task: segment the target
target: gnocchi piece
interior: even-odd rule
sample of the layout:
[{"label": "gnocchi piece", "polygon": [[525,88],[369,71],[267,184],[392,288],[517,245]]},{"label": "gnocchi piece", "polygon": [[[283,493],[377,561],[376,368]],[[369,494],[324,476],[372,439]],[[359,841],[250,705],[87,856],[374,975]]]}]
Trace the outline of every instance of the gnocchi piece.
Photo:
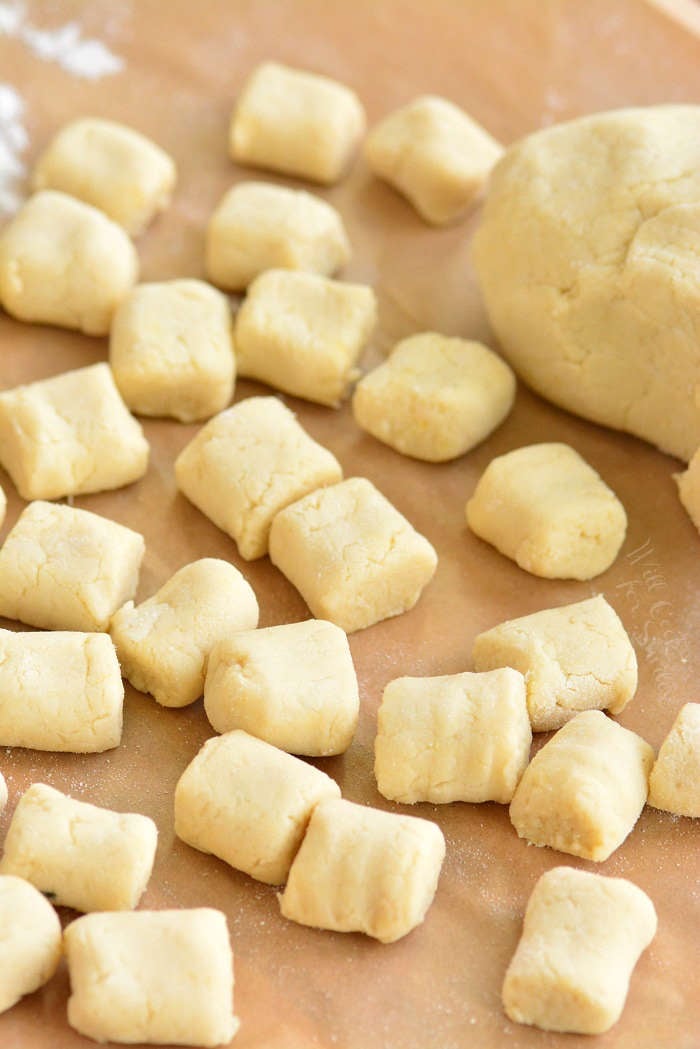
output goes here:
[{"label": "gnocchi piece", "polygon": [[22,321],[57,325],[96,336],[107,335],[115,310],[138,279],[138,257],[126,232],[95,208],[59,191],[44,190],[31,197],[0,233],[0,303],[10,315]]},{"label": "gnocchi piece", "polygon": [[271,560],[298,589],[315,617],[329,620],[349,633],[412,609],[437,568],[437,554],[426,538],[418,533],[390,502],[366,478],[352,478],[306,495],[277,514],[272,524],[269,547]]},{"label": "gnocchi piece", "polygon": [[176,179],[176,165],[166,152],[142,134],[126,126],[105,119],[83,118],[65,125],[55,136],[39,159],[33,173],[32,182],[34,190],[59,190],[98,208],[132,235],[139,235],[156,214],[168,207]]},{"label": "gnocchi piece", "polygon": [[385,943],[394,942],[422,923],[434,897],[445,852],[444,838],[437,824],[420,818],[386,812],[340,799],[321,802],[313,812],[306,835],[289,873],[289,879],[280,899],[281,913],[287,918],[304,925],[343,932],[360,931]]},{"label": "gnocchi piece", "polygon": [[604,572],[615,560],[625,538],[627,521],[623,505],[594,470],[573,448],[561,443],[545,443],[523,447],[493,459],[482,476],[466,508],[467,521],[472,531],[532,574],[546,578],[588,580]]},{"label": "gnocchi piece", "polygon": [[0,486],[0,528],[4,521],[5,516],[6,512],[7,502],[6,496],[4,490]]},{"label": "gnocchi piece", "polygon": [[20,746],[36,750],[77,753],[101,752],[118,746],[121,741],[124,691],[119,662],[112,642],[106,634],[55,631],[45,632],[0,631],[0,746]]},{"label": "gnocchi piece", "polygon": [[158,832],[152,819],[137,813],[120,813],[73,799],[43,783],[34,783],[23,795],[17,805],[5,839],[0,873],[21,877],[32,884],[57,905],[68,906],[80,911],[130,910],[136,907],[148,883],[154,862]]},{"label": "gnocchi piece", "polygon": [[62,935],[60,921],[54,909],[39,891],[23,879],[9,875],[0,875],[0,926],[2,933],[0,940],[0,1013],[10,1009],[19,999],[43,986],[55,972],[61,956]]},{"label": "gnocchi piece", "polygon": [[259,613],[257,598],[242,574],[230,563],[219,559],[203,558],[182,567],[151,597],[139,605],[128,602],[113,616],[109,628],[124,675],[135,688],[153,695],[160,704],[170,707],[182,707],[192,703],[203,694],[206,662],[213,646],[231,633],[256,627]]},{"label": "gnocchi piece", "polygon": [[213,283],[226,290],[237,291],[245,289],[257,276],[266,270],[276,268],[299,270],[330,276],[347,263],[351,254],[348,238],[340,214],[330,204],[308,192],[261,182],[250,181],[237,184],[226,193],[209,220],[206,235],[206,271]]},{"label": "gnocchi piece", "polygon": [[648,805],[676,814],[691,817],[700,817],[700,703],[687,703],[682,707],[660,749],[650,775]]},{"label": "gnocchi piece", "polygon": [[34,501],[25,508],[0,549],[0,615],[49,630],[105,631],[115,611],[134,596],[137,586],[140,567],[145,549],[143,537],[127,527],[91,512],[65,505]]},{"label": "gnocchi piece", "polygon": [[286,393],[332,407],[338,406],[359,374],[356,363],[376,323],[377,307],[375,294],[369,286],[339,282],[314,274],[281,269],[267,270],[254,280],[236,317],[235,336],[238,370],[240,375],[263,382]]},{"label": "gnocchi piece", "polygon": [[364,110],[356,94],[347,87],[328,77],[296,69],[274,62],[264,62],[256,68],[246,82],[234,110],[230,126],[229,147],[232,158],[242,164],[256,166],[326,184],[337,182],[345,172],[365,131],[366,121]]},{"label": "gnocchi piece", "polygon": [[387,181],[408,199],[424,220],[435,225],[441,225],[455,221],[466,211],[483,188],[493,167],[505,151],[500,143],[458,106],[443,98],[431,95],[418,97],[407,105],[392,113],[371,130],[365,145],[365,157],[374,173]]},{"label": "gnocchi piece", "polygon": [[236,541],[241,557],[249,561],[267,554],[271,523],[278,512],[305,494],[342,478],[342,469],[332,453],[314,441],[298,423],[293,413],[275,397],[248,398],[220,414],[206,424],[180,454],[175,463],[175,473],[178,486],[191,502]]},{"label": "gnocchi piece", "polygon": [[140,425],[129,413],[119,393],[108,365],[102,362],[0,393],[0,461],[12,478],[22,498],[48,500],[118,488],[138,480],[147,471],[149,447]]},{"label": "gnocchi piece", "polygon": [[686,470],[682,473],[673,475],[678,487],[678,492],[680,500],[696,528],[700,531],[700,447],[691,458]]},{"label": "gnocchi piece", "polygon": [[240,730],[235,730],[208,740],[181,776],[175,791],[175,834],[189,845],[216,856],[259,881],[277,885],[285,882],[293,859],[300,845],[313,809],[322,800],[341,796],[337,784],[320,770]]}]

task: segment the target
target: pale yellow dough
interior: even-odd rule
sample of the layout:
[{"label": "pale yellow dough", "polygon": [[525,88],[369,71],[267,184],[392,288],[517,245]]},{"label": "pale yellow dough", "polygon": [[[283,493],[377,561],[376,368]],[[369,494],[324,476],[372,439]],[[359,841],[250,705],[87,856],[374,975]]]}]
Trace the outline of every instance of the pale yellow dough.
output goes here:
[{"label": "pale yellow dough", "polygon": [[457,105],[441,97],[427,95],[418,97],[407,105],[392,113],[371,130],[365,144],[365,157],[373,172],[390,183],[409,200],[426,222],[441,225],[457,220],[474,201],[482,189],[493,167],[503,154],[503,146]]},{"label": "pale yellow dough", "polygon": [[443,462],[462,455],[488,436],[503,420],[511,409],[515,394],[515,378],[509,366],[485,346],[477,342],[430,333],[424,333],[407,337],[396,345],[387,361],[363,377],[357,385],[353,396],[352,407],[355,420],[360,427],[403,454],[431,462]]},{"label": "pale yellow dough", "polygon": [[477,636],[474,642],[472,654],[475,669],[482,672],[509,665],[525,676],[529,715],[534,732],[557,729],[580,711],[588,709],[606,709],[615,714],[620,713],[635,694],[637,686],[637,660],[632,644],[618,616],[602,595],[573,604],[540,611],[501,624]]},{"label": "pale yellow dough", "polygon": [[242,164],[256,166],[326,184],[337,182],[345,172],[365,131],[366,121],[364,110],[356,94],[347,87],[328,77],[296,69],[274,62],[264,62],[255,69],[245,83],[234,110],[230,126],[229,147],[232,158]]},{"label": "pale yellow dough", "polygon": [[138,274],[138,260],[134,247],[125,231],[95,208],[58,191],[44,190],[31,197],[0,234],[0,303],[9,314],[22,321],[51,324],[81,331],[89,335],[104,335],[108,333],[114,312],[136,281]]},{"label": "pale yellow dough", "polygon": [[218,857],[257,880],[272,884],[284,884],[314,808],[320,801],[341,796],[339,788],[329,776],[312,766],[243,731],[236,730],[208,740],[181,776],[175,791],[175,833],[189,845]]},{"label": "pale yellow dough", "polygon": [[9,1009],[22,997],[36,990],[48,981],[57,968],[61,955],[62,934],[60,921],[54,909],[39,891],[23,879],[8,875],[0,875],[0,987],[0,1014]]},{"label": "pale yellow dough", "polygon": [[4,521],[5,516],[6,512],[7,500],[4,490],[0,486],[0,528]]},{"label": "pale yellow dough", "polygon": [[1,814],[7,802],[8,798],[8,790],[6,782],[1,772],[0,773],[0,814]]},{"label": "pale yellow dough", "polygon": [[235,340],[239,375],[261,381],[292,395],[333,407],[338,406],[359,374],[357,361],[376,323],[377,313],[376,297],[371,287],[335,281],[315,274],[276,269],[266,271],[254,280],[236,317]]},{"label": "pale yellow dough", "polygon": [[680,815],[700,818],[700,703],[687,703],[682,707],[662,744],[650,776],[648,805]]},{"label": "pale yellow dough", "polygon": [[466,673],[430,678],[401,677],[386,685],[378,714],[378,730],[375,742],[375,774],[379,791],[387,799],[404,803],[426,802],[443,803],[456,801],[509,803],[529,759],[532,736],[528,715],[524,679],[516,670],[506,668],[483,673]]},{"label": "pale yellow dough", "polygon": [[98,363],[0,393],[0,461],[12,478],[23,499],[52,499],[118,488],[138,480],[147,471],[149,447],[140,425],[129,413],[117,389],[111,370],[106,363]]},{"label": "pale yellow dough", "polygon": [[204,281],[179,279],[165,282],[141,284],[134,288],[116,311],[110,333],[109,357],[115,380],[125,401],[133,411],[148,416],[171,416],[182,422],[192,422],[208,418],[226,407],[231,399],[234,387],[235,369],[231,311],[227,298]]},{"label": "pale yellow dough", "polygon": [[68,1023],[80,1033],[100,1042],[139,1043],[211,1047],[228,1044],[240,1025],[233,1012],[233,957],[225,914],[209,908],[89,914],[74,921],[65,929],[64,940],[72,993],[68,1001]]},{"label": "pale yellow dough", "polygon": [[330,620],[348,633],[368,627],[381,620],[407,611],[415,605],[437,568],[437,554],[427,539],[418,533],[390,502],[366,478],[352,478],[309,494],[278,513],[270,530],[270,559],[298,589],[315,617]]},{"label": "pale yellow dough", "polygon": [[520,376],[544,397],[591,420],[630,432],[687,461],[700,445],[700,284],[698,277],[698,237],[700,233],[700,106],[664,105],[596,114],[540,131],[514,144],[494,171],[482,221],[473,243],[474,259],[490,321],[505,354]]},{"label": "pale yellow dough", "polygon": [[343,753],[351,743],[358,722],[359,708],[358,684],[346,634],[331,622],[308,620],[300,622],[241,632],[215,645],[209,658],[204,689],[204,708],[212,727],[219,733],[242,729],[290,753],[308,756],[326,756]]},{"label": "pale yellow dough", "polygon": [[65,505],[36,501],[25,508],[0,549],[0,615],[49,630],[105,631],[115,611],[134,596],[145,547],[143,537],[129,528],[89,511]]},{"label": "pale yellow dough", "polygon": [[109,629],[117,651],[123,674],[135,688],[152,694],[160,704],[170,707],[184,707],[202,696],[207,659],[214,645],[231,634],[257,627],[259,611],[256,596],[243,575],[230,562],[205,557],[182,567],[151,597],[137,606],[130,601],[113,616]]},{"label": "pale yellow dough", "polygon": [[682,473],[673,475],[678,487],[678,494],[681,502],[696,528],[700,531],[700,448],[692,455],[687,470]]},{"label": "pale yellow dough", "polygon": [[332,453],[314,441],[298,423],[293,413],[276,397],[253,397],[241,402],[221,413],[204,426],[180,454],[175,463],[176,482],[181,491],[220,528],[236,541],[241,557],[249,561],[267,554],[271,523],[278,512],[305,494],[342,478],[342,469]]},{"label": "pale yellow dough", "polygon": [[305,925],[344,932],[360,931],[385,943],[394,942],[422,923],[434,897],[445,852],[445,842],[440,828],[431,821],[380,810],[339,799],[321,802],[314,811],[306,835],[289,873],[289,879],[280,900],[281,913],[287,918]]},{"label": "pale yellow dough", "polygon": [[573,448],[561,443],[544,443],[520,448],[493,459],[483,474],[466,508],[467,521],[472,531],[532,574],[546,578],[588,580],[604,572],[615,560],[625,538],[627,522],[624,507],[596,472]]},{"label": "pale yellow dough", "polygon": [[148,817],[135,813],[120,813],[75,800],[43,783],[34,783],[19,800],[6,835],[0,873],[16,875],[29,881],[55,904],[82,911],[129,910],[136,907],[145,889],[153,867],[158,835],[156,824]]},{"label": "pale yellow dough", "polygon": [[98,208],[133,235],[139,234],[157,213],[165,209],[169,203],[176,180],[176,165],[166,152],[139,132],[115,122],[93,118],[83,118],[65,125],[56,135],[39,159],[33,173],[32,182],[34,190],[54,189],[62,191]]},{"label": "pale yellow dough", "polygon": [[113,644],[107,634],[56,631],[23,632],[0,630],[0,746],[20,746],[36,750],[78,753],[101,752],[118,746],[121,740],[124,691],[119,664]]},{"label": "pale yellow dough", "polygon": [[214,284],[227,290],[238,291],[246,288],[254,278],[267,269],[284,268],[332,275],[350,260],[350,246],[340,213],[324,200],[310,193],[268,183],[251,181],[237,184],[225,194],[210,219],[207,227],[205,264],[208,276]]},{"label": "pale yellow dough", "polygon": [[510,818],[519,836],[536,845],[545,845],[573,855],[598,862],[606,860],[622,843],[634,827],[647,798],[649,774],[654,760],[654,751],[641,737],[614,722],[599,711],[589,710],[578,714],[558,731],[538,752],[524,772],[510,806]]},{"label": "pale yellow dough", "polygon": [[502,992],[503,1006],[511,1020],[548,1030],[587,1034],[602,1034],[617,1022],[623,1010],[633,969],[639,957],[656,934],[657,920],[653,903],[640,888],[625,879],[608,877],[567,867],[556,867],[542,875],[535,886],[528,902],[521,939],[506,974]]}]

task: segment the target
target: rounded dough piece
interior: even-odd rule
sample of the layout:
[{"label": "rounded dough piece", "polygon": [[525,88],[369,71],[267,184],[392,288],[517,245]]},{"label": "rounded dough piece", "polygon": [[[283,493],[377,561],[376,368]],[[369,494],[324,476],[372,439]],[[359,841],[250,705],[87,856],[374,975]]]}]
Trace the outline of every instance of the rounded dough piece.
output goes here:
[{"label": "rounded dough piece", "polygon": [[687,703],[681,709],[669,733],[662,744],[650,776],[648,805],[687,817],[700,817],[700,703]]},{"label": "rounded dough piece", "polygon": [[61,926],[57,914],[41,893],[25,880],[11,875],[0,875],[0,987],[0,1013],[6,1011],[22,997],[38,989],[53,975],[61,955]]},{"label": "rounded dough piece", "polygon": [[482,222],[473,242],[474,261],[490,319],[505,354],[524,381],[548,399],[586,418],[636,435],[687,461],[700,442],[700,107],[671,105],[615,111],[583,118],[535,133],[512,147],[494,171]]}]

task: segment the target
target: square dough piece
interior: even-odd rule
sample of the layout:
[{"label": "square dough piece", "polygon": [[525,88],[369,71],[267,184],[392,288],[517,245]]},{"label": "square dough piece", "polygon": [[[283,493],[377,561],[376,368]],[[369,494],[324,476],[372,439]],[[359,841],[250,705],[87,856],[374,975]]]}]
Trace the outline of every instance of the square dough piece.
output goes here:
[{"label": "square dough piece", "polygon": [[67,906],[81,911],[130,910],[136,907],[146,887],[154,862],[158,832],[152,819],[137,813],[120,813],[73,799],[43,783],[34,783],[19,800],[6,835],[0,873],[22,877],[35,886],[56,905]]},{"label": "square dough piece", "polygon": [[377,307],[375,294],[370,287],[336,281],[313,274],[278,269],[266,271],[253,282],[236,318],[235,337],[238,370],[240,375],[266,383],[289,394],[332,407],[338,406],[359,374],[356,363],[376,323]]},{"label": "square dough piece", "polygon": [[281,913],[287,918],[304,925],[343,932],[360,931],[385,943],[394,942],[422,923],[434,897],[445,852],[445,844],[441,829],[431,821],[384,811],[338,799],[322,802],[314,811],[306,835],[289,874],[289,879],[280,900]]},{"label": "square dough piece", "polygon": [[396,345],[387,361],[364,376],[356,386],[352,403],[354,417],[359,426],[400,453],[430,462],[442,462],[461,456],[489,435],[504,419],[512,408],[516,386],[514,374],[507,364],[485,346],[477,342],[430,333],[423,333],[404,339]]},{"label": "square dough piece", "polygon": [[18,620],[33,626],[50,630],[105,631],[115,611],[134,596],[145,547],[143,537],[127,527],[91,512],[65,505],[36,501],[26,507],[0,549],[0,616]]},{"label": "square dough piece", "polygon": [[588,709],[606,709],[615,714],[620,713],[632,698],[637,688],[637,660],[632,644],[618,616],[601,594],[581,602],[541,611],[503,623],[477,636],[472,651],[475,670],[482,672],[509,665],[525,676],[529,714],[534,732],[559,728],[579,712]]},{"label": "square dough piece", "polygon": [[46,190],[33,195],[0,233],[0,303],[10,315],[22,321],[51,324],[97,336],[108,334],[114,311],[137,280],[139,259],[126,232],[95,208],[58,191]]},{"label": "square dough piece", "polygon": [[110,333],[109,357],[115,380],[125,401],[132,410],[145,416],[169,416],[186,423],[208,418],[226,407],[231,399],[234,387],[235,367],[231,310],[227,298],[202,280],[181,280],[141,284],[134,288],[116,311]]},{"label": "square dough piece", "polygon": [[388,116],[369,133],[365,146],[365,157],[374,173],[387,181],[406,197],[427,222],[438,225],[446,224],[460,217],[481,191],[492,168],[504,153],[503,146],[462,110],[450,101],[436,96],[421,96]]},{"label": "square dough piece", "polygon": [[65,125],[56,135],[39,159],[33,173],[32,182],[34,190],[59,190],[98,208],[132,235],[138,235],[156,214],[168,206],[176,179],[176,166],[168,154],[145,136],[126,126],[103,119],[83,118]]},{"label": "square dough piece", "polygon": [[321,620],[310,620],[258,630],[243,631],[215,645],[208,661],[204,692],[205,712],[213,728],[221,733],[240,728],[290,753],[310,756],[325,756],[343,753],[351,743],[358,722],[359,698],[357,679],[346,635],[338,626]]},{"label": "square dough piece", "polygon": [[589,710],[579,714],[560,729],[537,753],[524,772],[510,806],[510,819],[519,836],[536,845],[543,845],[596,862],[604,861],[619,847],[634,827],[647,798],[649,774],[654,760],[654,751],[641,737],[614,722],[599,711]]},{"label": "square dough piece", "polygon": [[242,731],[236,730],[208,740],[181,776],[175,791],[175,833],[189,845],[218,857],[257,880],[275,885],[284,883],[314,808],[320,801],[341,796],[337,784],[320,770]]},{"label": "square dough piece", "polygon": [[621,1017],[634,964],[656,934],[657,918],[652,902],[644,892],[626,879],[608,877],[566,867],[555,867],[540,877],[528,901],[522,935],[506,974],[502,992],[503,1006],[511,1020],[547,1030],[598,1035],[608,1030]]},{"label": "square dough piece", "polygon": [[118,746],[121,740],[124,690],[118,658],[112,643],[107,634],[56,631],[40,632],[21,632],[0,630],[0,746],[19,746],[37,750],[76,753],[101,752]]},{"label": "square dough piece", "polygon": [[241,164],[256,166],[326,184],[337,182],[345,172],[365,131],[366,121],[364,110],[357,96],[352,90],[330,78],[271,62],[265,62],[258,66],[246,81],[233,113],[229,136],[229,147],[232,158]]},{"label": "square dough piece", "polygon": [[251,181],[237,184],[226,193],[209,220],[206,236],[206,271],[213,283],[227,290],[238,291],[246,288],[253,279],[269,268],[284,268],[332,275],[350,260],[350,246],[340,214],[327,202],[310,193],[268,183]]},{"label": "square dough piece", "polygon": [[109,628],[124,675],[136,689],[152,694],[160,704],[170,707],[184,707],[202,696],[207,661],[212,648],[217,642],[240,630],[256,628],[259,612],[256,596],[243,575],[230,562],[206,557],[182,567],[151,597],[137,606],[130,601],[114,615]]},{"label": "square dough piece", "polygon": [[662,744],[650,776],[648,805],[687,817],[700,817],[700,703],[687,703],[681,709],[669,733]]},{"label": "square dough piece", "polygon": [[378,731],[375,743],[375,774],[379,791],[387,799],[404,803],[426,802],[443,803],[456,801],[509,803],[529,759],[532,737],[528,715],[524,679],[517,671],[506,668],[481,674],[467,673],[428,678],[399,677],[386,686],[378,714]]},{"label": "square dough piece", "polygon": [[113,489],[132,483],[144,475],[148,467],[149,447],[141,427],[128,411],[117,389],[109,365],[98,363],[0,393],[0,461],[12,478],[21,496],[26,500],[52,499]]},{"label": "square dough piece", "polygon": [[349,633],[412,609],[437,568],[437,554],[432,546],[366,478],[353,478],[311,493],[280,512],[274,519],[270,534],[270,558],[299,591],[315,617],[329,620]]},{"label": "square dough piece", "polygon": [[332,453],[314,441],[298,423],[293,413],[276,397],[255,397],[244,400],[217,416],[204,426],[180,454],[175,463],[175,473],[178,487],[193,504],[236,541],[241,557],[249,561],[267,554],[271,523],[278,512],[305,494],[342,478],[342,469]]},{"label": "square dough piece", "polygon": [[168,1044],[211,1047],[228,1044],[240,1025],[233,1013],[233,957],[225,915],[211,908],[88,914],[68,925],[64,937],[72,993],[68,1001],[68,1022],[77,1032],[101,1042]]},{"label": "square dough piece", "polygon": [[532,574],[546,578],[588,580],[604,572],[614,561],[625,538],[627,521],[622,504],[594,470],[573,448],[561,443],[547,443],[523,447],[491,460],[466,508],[467,521],[472,531]]},{"label": "square dough piece", "polygon": [[56,970],[62,953],[62,934],[60,921],[54,909],[39,891],[23,879],[8,875],[0,875],[0,928],[2,932],[0,939],[0,1014],[9,1009],[22,997],[36,990],[47,982]]}]

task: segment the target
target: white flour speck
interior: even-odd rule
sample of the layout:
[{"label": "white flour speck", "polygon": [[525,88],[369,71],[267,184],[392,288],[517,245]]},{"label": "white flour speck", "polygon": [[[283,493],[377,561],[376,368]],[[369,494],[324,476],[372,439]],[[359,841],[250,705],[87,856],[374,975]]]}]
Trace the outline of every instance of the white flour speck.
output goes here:
[{"label": "white flour speck", "polygon": [[0,34],[20,40],[40,59],[57,64],[66,71],[78,77],[93,80],[120,72],[124,66],[122,58],[116,55],[101,41],[83,38],[79,24],[73,21],[52,29],[41,29],[27,22],[25,7],[19,3],[0,3]]},{"label": "white flour speck", "polygon": [[20,157],[28,145],[28,136],[23,124],[24,103],[20,95],[10,84],[0,84],[0,216],[14,213],[21,204],[22,195],[19,187],[27,171]]}]

